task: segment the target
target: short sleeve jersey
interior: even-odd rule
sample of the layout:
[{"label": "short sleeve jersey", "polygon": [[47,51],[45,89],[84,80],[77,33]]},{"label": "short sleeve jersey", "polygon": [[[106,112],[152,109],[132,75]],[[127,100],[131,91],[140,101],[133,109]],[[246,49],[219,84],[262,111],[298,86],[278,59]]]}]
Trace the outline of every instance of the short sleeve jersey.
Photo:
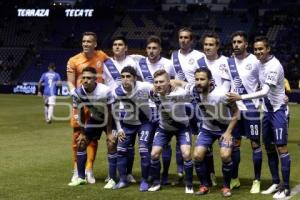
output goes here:
[{"label": "short sleeve jersey", "polygon": [[[195,74],[196,69],[198,69],[199,68],[197,62],[197,60],[205,56],[204,55],[202,52],[196,50],[192,50],[192,51],[186,54],[182,54],[180,50],[178,50],[178,59],[182,69],[184,75],[188,83],[195,83],[194,72]],[[183,80],[183,78],[181,74],[178,74],[174,67],[175,75],[175,79]],[[174,66],[174,53],[173,53],[171,58]]]},{"label": "short sleeve jersey", "polygon": [[52,96],[56,95],[57,87],[57,85],[56,85],[58,81],[61,81],[61,78],[59,74],[55,72],[49,72],[51,71],[43,73],[40,79],[40,82],[44,83],[44,91],[43,95],[46,96]]},{"label": "short sleeve jersey", "polygon": [[68,60],[67,67],[67,72],[70,73],[74,73],[75,75],[75,87],[77,87],[81,85],[81,81],[82,71],[85,67],[89,66],[95,68],[97,72],[97,82],[102,82],[103,64],[106,59],[108,59],[108,57],[103,51],[99,50],[97,50],[91,58],[87,58],[83,52],[82,54],[82,52],[72,57]]},{"label": "short sleeve jersey", "polygon": [[[236,66],[239,76],[239,78],[236,77],[233,81],[233,79],[230,73],[229,73],[231,77],[231,91],[236,93],[240,93],[242,92],[237,90],[241,89],[240,86],[242,83],[243,85],[246,90],[248,94],[256,92],[259,86],[259,69],[261,65],[259,61],[257,59],[253,54],[249,54],[248,56],[241,60],[236,58],[235,56],[234,60],[235,59]],[[246,105],[241,101],[237,101],[237,105],[240,111],[241,110],[246,111],[247,109]],[[257,109],[259,103],[259,99],[254,99],[252,101]]]}]

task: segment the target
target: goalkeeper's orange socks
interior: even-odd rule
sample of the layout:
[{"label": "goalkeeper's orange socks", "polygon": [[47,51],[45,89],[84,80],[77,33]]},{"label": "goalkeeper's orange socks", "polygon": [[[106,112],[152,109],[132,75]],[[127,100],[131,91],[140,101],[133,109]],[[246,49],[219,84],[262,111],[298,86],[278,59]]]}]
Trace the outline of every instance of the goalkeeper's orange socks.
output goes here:
[{"label": "goalkeeper's orange socks", "polygon": [[96,138],[95,140],[90,141],[89,145],[87,147],[87,158],[86,169],[91,170],[93,169],[93,165],[95,160],[98,146],[98,142]]}]

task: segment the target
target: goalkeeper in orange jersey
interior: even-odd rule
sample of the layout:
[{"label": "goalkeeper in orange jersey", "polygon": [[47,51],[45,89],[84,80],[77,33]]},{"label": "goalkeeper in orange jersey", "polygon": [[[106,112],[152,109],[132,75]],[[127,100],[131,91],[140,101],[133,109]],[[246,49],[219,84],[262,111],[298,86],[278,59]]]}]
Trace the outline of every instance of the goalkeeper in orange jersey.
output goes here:
[{"label": "goalkeeper in orange jersey", "polygon": [[[82,70],[88,66],[95,68],[97,73],[97,82],[102,82],[102,74],[103,68],[102,64],[108,57],[104,52],[100,50],[96,50],[97,44],[97,37],[95,33],[91,32],[84,32],[82,38],[82,51],[69,59],[67,65],[67,77],[68,85],[71,95],[77,87],[81,85]],[[98,143],[96,139],[91,140],[87,147],[87,155],[86,172],[87,182],[92,184],[96,182],[93,173],[93,163],[95,159]],[[78,112],[76,108],[73,108],[71,121],[71,125],[73,129],[73,136],[72,145],[73,153],[74,169],[72,178],[71,182],[78,178],[78,173],[76,163],[77,159],[76,157],[77,147],[76,140],[80,133],[80,128],[77,122]],[[110,149],[113,139],[113,135],[107,135],[108,147],[109,151],[114,151]]]}]

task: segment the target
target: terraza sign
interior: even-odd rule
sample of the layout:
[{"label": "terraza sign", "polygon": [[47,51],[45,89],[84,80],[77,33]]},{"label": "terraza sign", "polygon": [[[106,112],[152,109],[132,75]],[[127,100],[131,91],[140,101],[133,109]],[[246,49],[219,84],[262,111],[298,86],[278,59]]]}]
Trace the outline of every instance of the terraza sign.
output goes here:
[{"label": "terraza sign", "polygon": [[48,17],[49,15],[49,9],[20,9],[16,10],[18,11],[18,17]]}]

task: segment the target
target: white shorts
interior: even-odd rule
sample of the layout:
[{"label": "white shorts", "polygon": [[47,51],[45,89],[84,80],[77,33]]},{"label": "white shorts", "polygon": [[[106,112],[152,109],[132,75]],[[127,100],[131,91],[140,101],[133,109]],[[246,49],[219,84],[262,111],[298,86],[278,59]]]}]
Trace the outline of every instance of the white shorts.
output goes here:
[{"label": "white shorts", "polygon": [[43,96],[44,102],[44,104],[53,105],[55,105],[56,101],[56,96]]}]

